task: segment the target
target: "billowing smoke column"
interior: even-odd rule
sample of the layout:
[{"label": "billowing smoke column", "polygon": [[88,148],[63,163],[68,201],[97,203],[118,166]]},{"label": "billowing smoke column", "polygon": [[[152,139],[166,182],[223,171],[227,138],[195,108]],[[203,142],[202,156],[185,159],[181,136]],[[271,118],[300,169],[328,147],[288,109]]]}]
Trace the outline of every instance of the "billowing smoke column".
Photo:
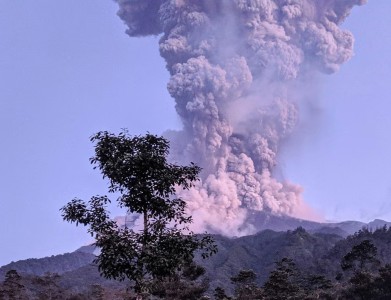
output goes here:
[{"label": "billowing smoke column", "polygon": [[298,122],[298,110],[305,81],[318,71],[325,73],[333,73],[352,56],[353,36],[339,27],[354,5],[364,4],[365,0],[117,0],[120,7],[119,15],[128,26],[127,33],[131,36],[161,35],[159,46],[161,55],[166,61],[171,78],[168,84],[168,90],[176,102],[176,109],[183,122],[184,130],[171,135],[176,161],[185,162],[191,160],[203,167],[202,179],[197,187],[183,193],[199,229],[207,229],[231,235],[249,234],[251,227],[245,222],[247,211],[263,211],[294,216],[303,217],[309,212],[302,200],[300,187],[279,179],[274,175],[280,146],[292,133]]}]

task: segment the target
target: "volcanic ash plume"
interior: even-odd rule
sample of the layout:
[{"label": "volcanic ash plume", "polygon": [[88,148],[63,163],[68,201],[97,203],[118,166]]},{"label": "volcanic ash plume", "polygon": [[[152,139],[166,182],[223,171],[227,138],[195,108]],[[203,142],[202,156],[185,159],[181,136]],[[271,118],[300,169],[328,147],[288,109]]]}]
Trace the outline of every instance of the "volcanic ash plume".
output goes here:
[{"label": "volcanic ash plume", "polygon": [[159,46],[161,55],[166,61],[171,78],[168,84],[168,90],[176,102],[176,109],[183,122],[184,130],[172,136],[175,160],[182,162],[194,161],[203,168],[202,178],[196,188],[183,193],[199,229],[207,229],[231,235],[247,234],[251,229],[245,221],[248,211],[263,211],[307,218],[309,211],[301,198],[301,187],[279,179],[274,176],[280,147],[289,137],[298,123],[298,107],[302,100],[304,84],[315,72],[333,73],[352,56],[353,36],[339,27],[354,5],[364,4],[365,0],[117,0],[120,8],[118,13],[128,26],[127,34],[133,36],[161,35]]}]

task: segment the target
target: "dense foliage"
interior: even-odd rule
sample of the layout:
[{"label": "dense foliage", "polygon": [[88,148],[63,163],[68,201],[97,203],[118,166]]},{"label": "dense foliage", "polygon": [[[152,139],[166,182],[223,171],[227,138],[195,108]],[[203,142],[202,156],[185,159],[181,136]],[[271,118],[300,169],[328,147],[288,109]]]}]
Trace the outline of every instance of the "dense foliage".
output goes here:
[{"label": "dense foliage", "polygon": [[99,132],[90,139],[95,145],[95,156],[90,159],[91,163],[100,170],[104,178],[109,179],[109,193],[120,193],[117,201],[119,206],[126,209],[127,213],[139,214],[142,221],[142,228],[138,229],[118,226],[116,222],[111,219],[106,208],[110,201],[107,196],[95,196],[87,203],[79,199],[74,199],[61,209],[64,220],[88,226],[88,231],[95,239],[95,245],[101,250],[95,261],[102,275],[107,278],[121,280],[128,279],[134,282],[136,292],[142,293],[149,289],[151,280],[164,280],[168,277],[173,277],[182,267],[191,263],[197,250],[201,250],[201,254],[204,258],[218,251],[209,235],[196,236],[190,231],[188,226],[192,221],[192,217],[186,214],[186,203],[183,199],[176,197],[176,188],[191,189],[201,169],[192,163],[188,166],[181,166],[168,163],[167,158],[169,150],[169,142],[164,138],[149,134],[142,136],[129,136],[125,130],[118,135],[105,132]]},{"label": "dense foliage", "polygon": [[[151,282],[151,289],[154,299],[200,299],[208,294],[210,299],[226,300],[261,299],[370,299],[379,300],[391,299],[391,229],[384,227],[373,231],[364,229],[344,239],[329,235],[310,234],[301,228],[293,231],[283,232],[264,231],[256,235],[233,239],[229,239],[217,236],[213,237],[219,245],[219,253],[203,263],[210,280],[210,287],[207,291],[208,282],[203,275],[203,269],[191,264],[167,280]],[[49,274],[40,277],[23,274],[8,276],[0,286],[0,299],[12,299],[3,295],[28,295],[32,299],[49,299],[32,296],[51,292],[55,296],[58,289],[64,294],[60,299],[131,299],[132,294],[127,293],[125,284],[114,281],[108,281],[100,278],[96,266],[91,265],[59,275]],[[222,277],[222,273],[228,273],[230,277]],[[17,268],[19,262],[12,265]],[[64,259],[62,255],[57,259]],[[99,298],[91,295],[100,295]],[[331,241],[328,245],[325,241]]]},{"label": "dense foliage", "polygon": [[[234,297],[228,297],[223,287],[218,287],[215,291],[215,299],[224,300],[230,299],[235,300],[262,299],[267,300],[292,299],[328,299],[332,300],[337,299],[343,300],[352,299],[374,300],[391,299],[391,250],[389,246],[391,242],[391,229],[384,227],[373,231],[363,229],[353,235],[339,241],[326,254],[314,258],[305,264],[295,262],[302,262],[299,255],[292,253],[291,257],[284,257],[275,263],[275,268],[270,272],[267,280],[261,284],[256,279],[256,273],[251,270],[243,270],[231,279],[235,287]],[[310,236],[301,227],[291,233],[302,236],[301,243]],[[320,266],[320,262],[327,262],[332,264],[322,266],[317,269],[313,266]],[[308,248],[302,248],[302,252],[307,252]],[[338,263],[330,263],[337,259]],[[334,260],[329,259],[334,254]]]}]

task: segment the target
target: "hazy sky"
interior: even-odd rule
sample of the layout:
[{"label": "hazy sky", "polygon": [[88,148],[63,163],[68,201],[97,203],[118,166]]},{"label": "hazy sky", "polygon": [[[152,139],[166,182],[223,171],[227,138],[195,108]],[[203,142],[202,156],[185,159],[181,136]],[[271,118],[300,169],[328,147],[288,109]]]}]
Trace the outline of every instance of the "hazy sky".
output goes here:
[{"label": "hazy sky", "polygon": [[[116,15],[116,4],[108,0],[0,0],[0,126],[1,130],[0,175],[0,265],[25,258],[46,256],[71,251],[90,241],[85,229],[63,222],[58,210],[75,196],[85,199],[97,194],[105,194],[107,185],[98,172],[93,170],[88,160],[94,151],[88,137],[100,130],[118,131],[127,127],[131,133],[141,134],[147,131],[159,134],[168,129],[179,129],[181,125],[174,109],[174,100],[170,98],[166,89],[168,78],[163,59],[158,55],[157,38],[131,39],[124,34],[125,27]],[[391,121],[389,117],[391,86],[391,0],[370,0],[366,6],[356,8],[343,26],[355,34],[355,56],[336,74],[321,77],[318,83],[319,99],[313,99],[318,107],[317,113],[305,119],[295,144],[289,145],[282,155],[280,169],[287,179],[304,187],[304,200],[329,220],[353,219],[366,221],[376,218],[391,220]]]}]

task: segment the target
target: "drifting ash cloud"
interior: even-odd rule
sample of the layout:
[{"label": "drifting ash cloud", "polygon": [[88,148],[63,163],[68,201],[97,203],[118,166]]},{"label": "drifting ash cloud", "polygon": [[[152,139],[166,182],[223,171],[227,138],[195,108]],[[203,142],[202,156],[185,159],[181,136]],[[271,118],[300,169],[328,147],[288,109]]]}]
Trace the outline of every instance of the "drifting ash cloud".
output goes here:
[{"label": "drifting ash cloud", "polygon": [[352,56],[353,38],[351,33],[339,27],[354,6],[365,4],[364,0],[117,0],[119,7],[118,14],[128,27],[127,34],[132,37],[161,35],[159,46],[161,56],[165,59],[171,78],[168,84],[168,91],[176,102],[176,109],[183,122],[183,132],[170,132],[175,161],[183,162],[194,161],[203,168],[202,179],[194,189],[181,192],[194,216],[196,230],[206,229],[229,235],[241,235],[251,233],[251,225],[246,223],[246,216],[249,211],[263,211],[309,219],[317,217],[303,201],[301,187],[275,176],[279,150],[296,128],[299,120],[299,106],[304,102],[302,89],[310,88],[312,78],[317,72],[333,73]]}]

